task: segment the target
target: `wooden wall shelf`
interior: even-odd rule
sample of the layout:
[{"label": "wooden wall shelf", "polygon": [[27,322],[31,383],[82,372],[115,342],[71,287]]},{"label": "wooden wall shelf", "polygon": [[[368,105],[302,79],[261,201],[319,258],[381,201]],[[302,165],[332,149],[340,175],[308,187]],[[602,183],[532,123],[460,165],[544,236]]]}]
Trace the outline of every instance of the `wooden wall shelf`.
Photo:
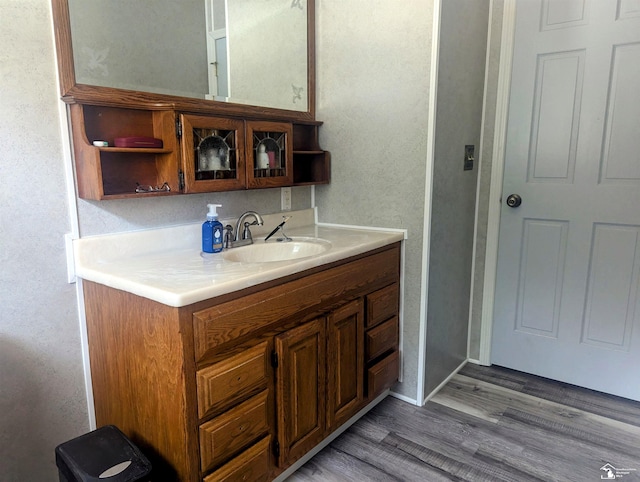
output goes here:
[{"label": "wooden wall shelf", "polygon": [[[272,121],[183,113],[170,109],[128,107],[74,103],[69,105],[79,198],[97,200],[162,196],[181,194],[304,185],[325,184],[330,181],[330,154],[319,147],[318,131],[322,123],[315,121]],[[225,147],[225,152],[233,157],[231,166],[219,171],[201,174],[202,166],[196,141],[204,132],[217,137],[218,128],[223,132],[230,147]],[[266,137],[280,143],[278,151],[278,166],[262,169],[257,159],[259,142],[265,142]],[[115,137],[142,136],[163,139],[163,148],[132,148],[112,147]],[[138,186],[160,187],[166,184],[170,191],[136,192]],[[95,140],[107,141],[111,147],[97,147],[92,144]]]}]

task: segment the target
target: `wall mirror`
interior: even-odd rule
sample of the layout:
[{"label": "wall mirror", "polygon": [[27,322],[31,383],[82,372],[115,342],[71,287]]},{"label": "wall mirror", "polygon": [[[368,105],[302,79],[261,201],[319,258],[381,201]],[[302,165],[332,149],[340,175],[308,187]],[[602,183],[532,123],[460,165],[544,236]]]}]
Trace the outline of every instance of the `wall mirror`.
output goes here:
[{"label": "wall mirror", "polygon": [[152,0],[52,0],[62,95],[66,102],[119,103],[164,106],[170,105],[178,109],[221,112],[230,114],[267,116],[295,120],[311,120],[315,113],[315,23],[314,0]]}]

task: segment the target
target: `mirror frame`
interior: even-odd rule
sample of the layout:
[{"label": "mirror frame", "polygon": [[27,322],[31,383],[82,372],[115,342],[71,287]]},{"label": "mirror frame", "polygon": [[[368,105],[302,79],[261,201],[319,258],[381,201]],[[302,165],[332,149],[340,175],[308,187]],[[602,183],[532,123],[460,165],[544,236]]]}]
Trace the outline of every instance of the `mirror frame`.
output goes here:
[{"label": "mirror frame", "polygon": [[307,0],[308,23],[307,28],[308,83],[307,87],[308,95],[307,111],[297,111],[193,98],[82,84],[76,82],[72,43],[68,0],[52,0],[52,8],[61,98],[67,104],[84,104],[118,106],[158,110],[164,109],[211,114],[293,121],[315,121],[316,84],[315,73],[315,0]]}]

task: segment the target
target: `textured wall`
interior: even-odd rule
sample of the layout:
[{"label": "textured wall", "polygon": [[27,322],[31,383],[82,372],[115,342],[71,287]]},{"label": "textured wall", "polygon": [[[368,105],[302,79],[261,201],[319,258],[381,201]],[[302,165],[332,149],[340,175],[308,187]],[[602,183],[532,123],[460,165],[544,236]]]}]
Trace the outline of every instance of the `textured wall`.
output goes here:
[{"label": "textured wall", "polygon": [[467,342],[477,177],[478,170],[477,161],[471,171],[463,171],[464,147],[468,144],[476,145],[476,157],[480,151],[480,138],[489,1],[447,0],[442,2],[438,80],[430,249],[425,390],[428,395],[467,357]]},{"label": "textured wall", "polygon": [[89,425],[85,397],[75,285],[67,284],[63,235],[70,230],[60,131],[51,20],[48,0],[2,0],[0,4],[0,128],[0,177],[2,184],[0,191],[0,324],[0,479],[4,482],[47,481],[57,480],[54,453],[55,446],[88,430]]},{"label": "textured wall", "polygon": [[[182,224],[205,220],[208,203],[223,204],[218,210],[221,218],[237,217],[247,210],[255,210],[262,214],[275,213],[281,211],[280,188],[249,191],[236,191],[232,192],[197,194],[141,199],[98,201],[78,200],[81,236],[104,234]],[[309,187],[294,187],[292,191],[292,210],[310,208],[311,199]]]},{"label": "textured wall", "polygon": [[352,0],[348,2],[322,1],[317,3],[317,118],[325,122],[321,132],[321,145],[332,153],[332,183],[315,189],[320,221],[408,229],[409,238],[406,244],[404,335],[404,382],[394,389],[414,400],[417,386],[420,302],[428,121],[429,78],[433,6],[430,0],[411,0],[400,4],[394,0],[371,2],[367,0]]}]

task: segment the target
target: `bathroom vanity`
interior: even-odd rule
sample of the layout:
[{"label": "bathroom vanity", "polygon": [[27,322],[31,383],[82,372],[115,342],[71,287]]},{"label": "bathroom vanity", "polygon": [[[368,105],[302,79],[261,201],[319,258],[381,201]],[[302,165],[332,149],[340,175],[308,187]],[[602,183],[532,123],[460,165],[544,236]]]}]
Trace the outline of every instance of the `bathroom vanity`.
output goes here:
[{"label": "bathroom vanity", "polygon": [[[273,480],[383,397],[399,375],[401,233],[367,229],[342,229],[315,225],[313,216],[296,215],[287,232],[308,256],[290,249],[239,247],[229,253],[201,256],[200,224],[76,240],[76,275],[83,280],[88,346],[97,425],[116,424],[154,463],[154,481]],[[137,37],[146,25],[157,31],[143,9],[141,18],[122,14],[123,5],[52,0],[61,96],[68,105],[78,198],[100,201],[155,198],[193,193],[325,184],[330,182],[330,154],[319,146],[319,122],[315,116],[315,1],[284,2],[283,12],[268,19],[285,21],[276,29],[289,35],[267,36],[246,31],[262,2],[224,2],[228,8],[254,8],[238,22],[224,21],[230,51],[239,52],[255,38],[260,46],[257,62],[237,62],[241,67],[275,66],[267,76],[251,71],[234,72],[234,92],[248,80],[254,93],[282,72],[284,81],[266,89],[267,98],[230,98],[212,85],[198,95],[180,84],[200,78],[177,66],[186,58],[209,72],[216,63],[195,61],[202,46],[175,47],[186,35],[184,27],[167,35],[166,49],[156,42],[145,60],[145,79],[160,80],[153,67],[169,75],[167,86],[135,85],[116,76],[141,66],[139,59],[131,64],[109,52],[127,52],[132,42],[124,40],[125,49],[116,47],[132,31]],[[166,27],[183,25],[178,19],[190,14],[169,4],[164,10]],[[187,21],[191,33],[211,26]],[[232,49],[234,29],[246,34]],[[283,43],[262,49],[266,41],[282,37]],[[271,229],[283,219],[277,216],[264,220]],[[210,16],[199,14],[202,4],[192,13],[198,21]],[[95,51],[94,38],[109,39]],[[95,78],[87,71],[96,68],[106,75]],[[151,146],[129,145],[131,140],[151,142]],[[89,69],[82,67],[87,53],[91,58]],[[295,25],[301,26],[300,35],[292,35]],[[82,8],[98,9],[94,16]],[[278,61],[266,60],[271,52]],[[139,8],[135,1],[126,7]]]},{"label": "bathroom vanity", "polygon": [[[154,464],[154,480],[208,481],[231,480],[272,480],[358,414],[373,406],[398,378],[400,361],[399,344],[399,312],[402,233],[312,226],[293,228],[287,233],[295,239],[314,240],[320,238],[329,247],[320,254],[289,260],[265,262],[233,261],[221,254],[204,259],[195,246],[185,247],[197,237],[197,227],[166,228],[184,233],[132,233],[81,239],[76,249],[79,276],[83,278],[90,360],[97,425],[115,424],[136,443]],[[148,245],[145,236],[169,243],[145,254],[137,246]]]}]

